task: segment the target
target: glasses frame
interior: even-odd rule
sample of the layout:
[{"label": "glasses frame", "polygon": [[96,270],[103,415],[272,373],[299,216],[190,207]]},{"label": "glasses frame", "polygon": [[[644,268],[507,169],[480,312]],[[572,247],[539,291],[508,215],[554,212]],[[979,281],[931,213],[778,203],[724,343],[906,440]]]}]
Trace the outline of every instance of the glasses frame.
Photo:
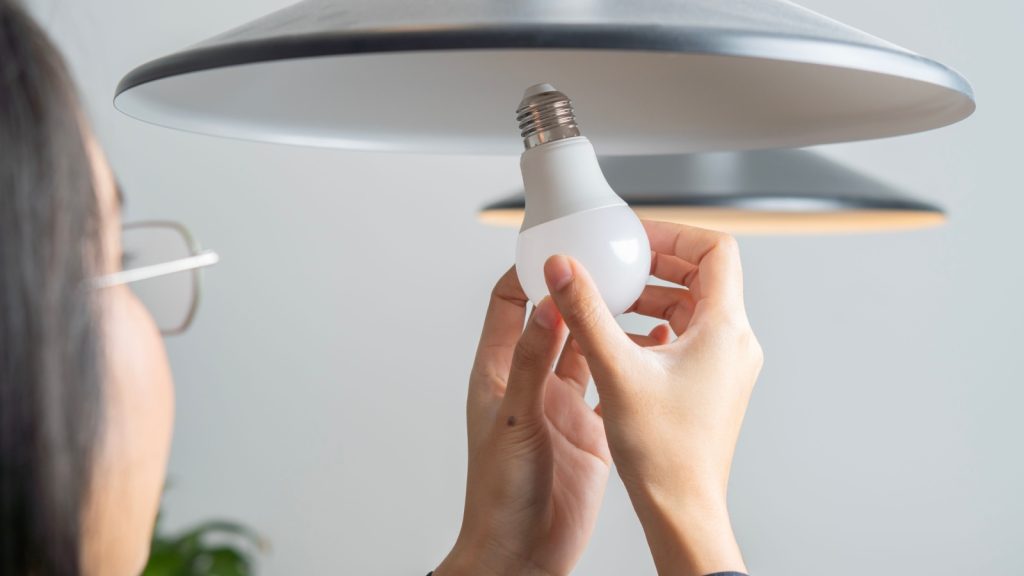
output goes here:
[{"label": "glasses frame", "polygon": [[162,335],[177,335],[183,333],[191,325],[198,308],[202,292],[202,275],[199,273],[200,269],[211,266],[219,262],[219,256],[215,251],[202,249],[198,242],[188,229],[181,223],[168,220],[147,220],[127,223],[122,225],[122,232],[135,229],[156,228],[172,229],[184,239],[189,253],[187,257],[124,270],[97,277],[92,280],[92,288],[100,289],[137,282],[183,272],[190,272],[193,278],[191,300],[187,316],[179,326],[172,329],[160,329]]}]

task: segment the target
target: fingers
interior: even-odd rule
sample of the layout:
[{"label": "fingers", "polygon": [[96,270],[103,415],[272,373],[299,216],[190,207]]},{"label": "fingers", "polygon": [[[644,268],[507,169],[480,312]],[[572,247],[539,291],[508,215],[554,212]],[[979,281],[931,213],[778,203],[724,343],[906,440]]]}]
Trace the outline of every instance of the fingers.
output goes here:
[{"label": "fingers", "polygon": [[[647,336],[633,334],[629,334],[630,339],[639,345],[646,347],[664,345],[672,341],[672,331],[668,325],[664,324],[659,324],[652,329]],[[599,401],[593,410],[598,416],[603,416],[601,404]]]},{"label": "fingers", "polygon": [[666,281],[686,287],[698,268],[695,264],[684,260],[674,255],[665,253],[661,253],[651,250],[651,275]]},{"label": "fingers", "polygon": [[616,322],[604,302],[589,275],[583,267],[566,255],[555,255],[548,259],[544,268],[546,281],[551,295],[567,325],[573,338],[578,344],[582,353],[587,359],[593,373],[617,373],[622,368],[619,364],[625,356],[636,348]]},{"label": "fingers", "polygon": [[[668,325],[663,324],[659,324],[652,329],[647,336],[633,334],[629,334],[629,337],[638,344],[645,347],[663,345],[668,344],[671,340],[672,332]],[[598,416],[603,416],[601,403],[599,401],[593,410]]]},{"label": "fingers", "polygon": [[[630,334],[630,339],[642,346],[657,346],[664,345],[672,341],[672,330],[668,324],[658,324],[649,331],[646,336],[638,334]],[[594,413],[603,417],[601,410],[601,404],[599,401],[594,408]],[[585,387],[584,392],[587,392]]]},{"label": "fingers", "polygon": [[[570,336],[565,342],[554,373],[579,393],[580,397],[584,395],[591,376],[589,366],[578,345]],[[668,325],[660,324],[652,329],[648,335],[627,334],[630,339],[639,346],[648,347],[666,344],[671,341],[672,331]]]},{"label": "fingers", "polygon": [[738,305],[742,310],[742,274],[738,247],[734,238],[726,234],[667,222],[643,221],[652,250],[660,254],[672,255],[697,267],[685,274],[683,284],[698,291],[697,296],[700,300],[708,299],[714,302],[720,302],[728,307]]},{"label": "fingers", "polygon": [[647,345],[652,346],[663,345],[669,343],[672,339],[672,330],[668,325],[660,324],[652,329],[648,337],[654,342]]},{"label": "fingers", "polygon": [[668,321],[672,331],[679,336],[687,327],[694,312],[695,306],[694,297],[688,289],[654,285],[648,285],[630,310],[639,314]]},{"label": "fingers", "polygon": [[[589,366],[578,345],[570,336],[564,345],[554,372],[559,377],[578,392],[580,396],[584,395],[591,376]],[[661,345],[670,342],[672,332],[668,325],[659,324],[647,335],[627,334],[630,339],[639,346],[647,347]]]},{"label": "fingers", "polygon": [[575,389],[581,396],[585,393],[590,377],[590,368],[571,336],[566,341],[555,369],[555,374]]},{"label": "fingers", "polygon": [[502,405],[502,415],[509,418],[509,424],[514,426],[516,418],[543,415],[544,387],[561,347],[564,332],[562,320],[557,308],[550,298],[545,298],[537,307],[521,336],[514,350],[506,389]]},{"label": "fingers", "polygon": [[660,324],[652,329],[648,335],[627,334],[631,340],[642,347],[650,347],[665,344],[671,341],[672,332],[668,325]]},{"label": "fingers", "polygon": [[[672,333],[670,326],[663,324],[658,324],[647,336],[643,335],[628,333],[627,336],[635,343],[640,346],[645,347],[656,346],[670,342]],[[567,347],[577,354],[582,354],[580,349],[578,343],[571,339],[567,343]]]},{"label": "fingers", "polygon": [[480,386],[492,386],[506,382],[515,348],[522,332],[527,302],[527,298],[521,287],[514,267],[508,270],[498,281],[492,292],[477,351],[473,372],[479,377],[471,379],[471,384],[476,383]]}]

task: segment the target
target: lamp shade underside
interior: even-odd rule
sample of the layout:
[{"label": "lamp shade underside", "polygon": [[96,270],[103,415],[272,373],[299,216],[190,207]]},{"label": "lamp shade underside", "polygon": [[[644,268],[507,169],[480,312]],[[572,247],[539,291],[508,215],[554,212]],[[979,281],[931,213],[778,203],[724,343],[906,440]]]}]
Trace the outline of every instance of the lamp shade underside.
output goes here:
[{"label": "lamp shade underside", "polygon": [[[609,184],[642,218],[675,222],[738,234],[818,234],[918,229],[942,225],[946,218],[942,208],[913,198],[886,184],[815,153],[802,150],[765,150],[755,151],[664,156],[604,157],[599,160]],[[482,208],[479,218],[483,223],[500,226],[520,226],[526,201],[521,192]]]},{"label": "lamp shade underside", "polygon": [[190,131],[254,140],[368,150],[441,153],[518,154],[522,148],[512,115],[524,87],[549,81],[573,97],[580,125],[603,155],[660,154],[802,146],[883,137],[926,130],[958,121],[975,110],[971,88],[963,77],[941,64],[782,0],[650,0],[575,2],[517,2],[466,0],[409,3],[395,0],[306,0],[181,52],[147,63],[129,73],[119,85],[114,103],[121,111],[145,121]]}]

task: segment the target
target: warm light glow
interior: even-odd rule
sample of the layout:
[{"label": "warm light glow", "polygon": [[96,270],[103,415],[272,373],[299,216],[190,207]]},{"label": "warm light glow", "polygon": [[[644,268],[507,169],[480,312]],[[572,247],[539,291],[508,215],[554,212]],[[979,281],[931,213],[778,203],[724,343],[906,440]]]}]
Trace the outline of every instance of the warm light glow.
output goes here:
[{"label": "warm light glow", "polygon": [[[678,223],[736,234],[755,234],[770,235],[847,233],[921,229],[942,225],[946,220],[944,213],[929,211],[897,210],[852,210],[828,212],[773,212],[713,207],[667,206],[659,207],[645,206],[633,208],[640,218]],[[480,211],[479,220],[484,224],[506,227],[519,227],[522,221],[523,209],[496,209]]]}]

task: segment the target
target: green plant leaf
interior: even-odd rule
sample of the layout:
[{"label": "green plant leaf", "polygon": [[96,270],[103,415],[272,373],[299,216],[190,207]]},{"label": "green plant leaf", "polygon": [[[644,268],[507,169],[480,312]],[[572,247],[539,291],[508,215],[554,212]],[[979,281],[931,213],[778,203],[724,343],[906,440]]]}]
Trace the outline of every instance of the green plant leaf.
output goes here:
[{"label": "green plant leaf", "polygon": [[189,568],[188,576],[249,576],[252,572],[250,559],[244,554],[232,548],[226,547],[219,547],[202,551],[194,557]]},{"label": "green plant leaf", "polygon": [[252,549],[265,550],[268,546],[264,538],[255,531],[237,522],[217,520],[202,523],[178,534],[155,533],[152,541],[150,558],[142,576],[248,576],[253,573],[254,559],[250,553]]},{"label": "green plant leaf", "polygon": [[240,537],[256,548],[262,550],[267,548],[267,543],[262,536],[250,528],[235,522],[215,520],[205,522],[196,526],[178,538],[177,546],[190,545],[197,545],[201,539],[210,535],[230,535]]},{"label": "green plant leaf", "polygon": [[175,550],[170,549],[152,551],[148,562],[142,573],[142,576],[178,576],[184,573],[187,566],[187,558],[177,554]]}]

